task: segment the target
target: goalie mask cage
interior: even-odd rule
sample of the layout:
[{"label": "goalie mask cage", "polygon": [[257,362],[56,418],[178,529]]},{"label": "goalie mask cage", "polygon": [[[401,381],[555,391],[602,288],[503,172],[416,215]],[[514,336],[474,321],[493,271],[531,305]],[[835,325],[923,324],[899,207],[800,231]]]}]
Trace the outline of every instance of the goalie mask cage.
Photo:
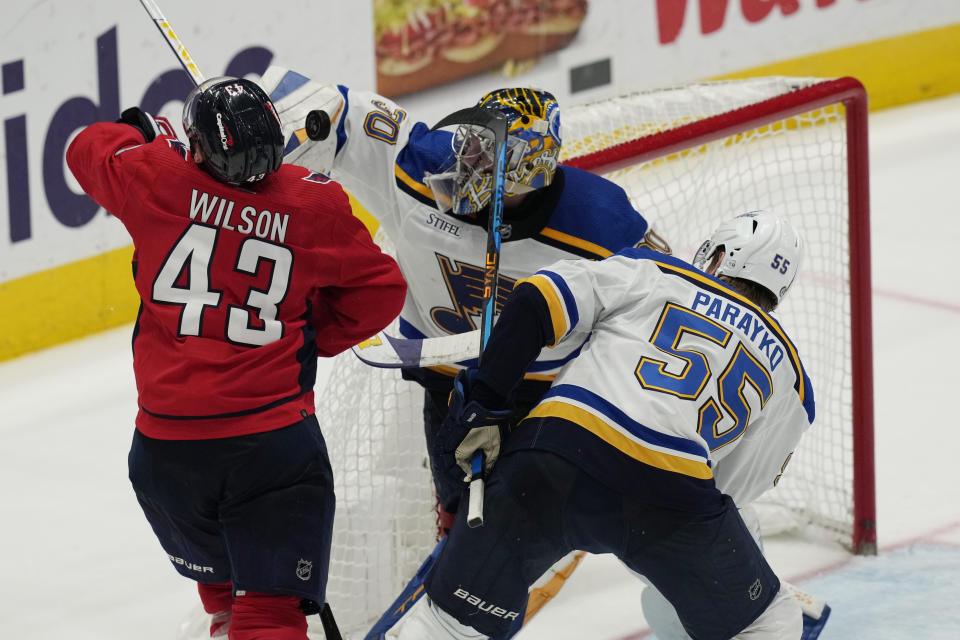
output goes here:
[{"label": "goalie mask cage", "polygon": [[[838,540],[857,553],[876,552],[875,517],[869,212],[866,92],[854,78],[832,79],[773,77],[697,84],[636,93],[566,109],[562,115],[564,163],[599,173],[621,185],[658,234],[670,244],[674,254],[687,260],[720,222],[744,211],[765,209],[788,216],[805,238],[804,263],[789,295],[775,314],[795,342],[814,387],[817,417],[794,453],[777,487],[767,492],[757,504],[765,534],[788,528]],[[435,504],[424,444],[421,387],[401,379],[398,371],[365,367],[349,352],[338,356],[318,398],[318,412],[335,472],[337,505],[327,598],[344,628],[366,631],[400,592],[437,541]],[[378,238],[389,252],[389,239]]]}]

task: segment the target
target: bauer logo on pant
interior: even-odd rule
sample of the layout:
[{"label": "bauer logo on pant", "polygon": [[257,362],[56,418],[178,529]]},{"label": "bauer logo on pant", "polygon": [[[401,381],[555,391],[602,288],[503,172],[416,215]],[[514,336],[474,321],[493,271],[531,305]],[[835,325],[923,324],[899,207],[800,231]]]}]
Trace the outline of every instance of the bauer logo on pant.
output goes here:
[{"label": "bauer logo on pant", "polygon": [[306,581],[310,579],[312,572],[312,561],[300,559],[297,566],[296,573],[297,577],[302,581]]},{"label": "bauer logo on pant", "polygon": [[476,607],[481,611],[507,620],[518,619],[518,612],[508,610],[488,603],[479,597],[469,593],[461,588],[456,588],[453,593],[457,597]]}]

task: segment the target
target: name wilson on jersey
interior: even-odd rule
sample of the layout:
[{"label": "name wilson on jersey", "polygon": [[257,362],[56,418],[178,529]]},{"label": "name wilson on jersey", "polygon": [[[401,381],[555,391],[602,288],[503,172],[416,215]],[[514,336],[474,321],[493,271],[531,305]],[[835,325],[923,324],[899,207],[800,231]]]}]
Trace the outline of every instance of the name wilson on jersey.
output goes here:
[{"label": "name wilson on jersey", "polygon": [[765,322],[743,307],[726,299],[701,291],[696,294],[691,309],[742,331],[751,342],[767,357],[772,371],[776,369],[782,361],[784,356],[784,350],[778,337],[770,333]]},{"label": "name wilson on jersey", "polygon": [[[258,211],[255,207],[247,205],[238,205],[234,201],[192,189],[189,217],[194,220],[246,234],[253,234],[262,239],[268,238],[275,243],[283,243],[286,235],[290,214],[274,212],[267,210]],[[239,222],[236,227],[230,223],[235,208],[239,209]]]}]

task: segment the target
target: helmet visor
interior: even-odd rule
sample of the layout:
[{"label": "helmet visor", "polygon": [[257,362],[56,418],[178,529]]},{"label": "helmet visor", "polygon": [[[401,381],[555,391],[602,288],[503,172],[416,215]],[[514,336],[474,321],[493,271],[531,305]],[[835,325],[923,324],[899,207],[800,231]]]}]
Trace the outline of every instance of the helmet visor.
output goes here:
[{"label": "helmet visor", "polygon": [[452,149],[451,158],[446,167],[440,173],[425,176],[425,181],[433,192],[439,210],[461,216],[471,216],[483,209],[490,201],[493,190],[493,171],[496,149],[494,133],[483,126],[463,124],[459,125],[452,139]]},{"label": "helmet visor", "polygon": [[707,239],[701,245],[695,254],[691,263],[695,268],[708,274],[713,275],[724,256],[723,245],[719,245],[713,239]]}]

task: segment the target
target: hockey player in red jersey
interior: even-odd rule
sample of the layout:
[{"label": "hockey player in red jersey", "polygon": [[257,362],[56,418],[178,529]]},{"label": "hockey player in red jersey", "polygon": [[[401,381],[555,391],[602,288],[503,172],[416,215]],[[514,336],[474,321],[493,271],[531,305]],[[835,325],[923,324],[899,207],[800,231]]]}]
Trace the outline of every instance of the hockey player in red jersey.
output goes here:
[{"label": "hockey player in red jersey", "polygon": [[315,414],[313,392],[318,356],[331,357],[384,328],[400,311],[407,288],[395,261],[380,251],[353,213],[343,190],[325,176],[294,165],[282,165],[284,141],[273,103],[258,85],[246,79],[218,78],[201,83],[184,102],[184,126],[190,145],[177,140],[167,123],[135,108],[125,111],[117,123],[97,123],[80,132],[67,151],[67,163],[85,192],[123,223],[134,241],[133,273],[141,304],[132,342],[139,407],[129,461],[130,480],[145,514],[177,572],[198,582],[204,609],[215,616],[211,635],[240,640],[306,640],[306,614],[317,611],[324,598],[334,510],[332,471]]}]

